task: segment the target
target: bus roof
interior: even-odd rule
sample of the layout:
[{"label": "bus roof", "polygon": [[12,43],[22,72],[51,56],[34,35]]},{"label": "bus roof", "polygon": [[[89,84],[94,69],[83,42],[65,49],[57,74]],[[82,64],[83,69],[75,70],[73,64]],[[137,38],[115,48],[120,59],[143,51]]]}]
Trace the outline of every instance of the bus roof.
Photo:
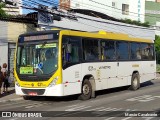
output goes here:
[{"label": "bus roof", "polygon": [[150,39],[145,39],[141,38],[131,37],[126,34],[119,33],[107,32],[103,31],[95,32],[84,32],[78,31],[66,30],[62,30],[61,33],[65,35],[81,36],[86,37],[91,37],[103,39],[116,40],[130,41],[137,42],[141,42],[154,43],[154,41]]},{"label": "bus roof", "polygon": [[38,31],[30,33],[21,34],[20,36],[30,36],[34,35],[47,34],[59,32],[64,35],[79,36],[83,37],[87,37],[89,38],[91,37],[103,39],[116,40],[130,41],[137,42],[141,42],[154,43],[154,41],[150,39],[145,39],[141,38],[131,37],[129,35],[120,33],[116,33],[103,31],[95,32],[85,32],[81,31],[67,30],[49,30],[45,31]]}]

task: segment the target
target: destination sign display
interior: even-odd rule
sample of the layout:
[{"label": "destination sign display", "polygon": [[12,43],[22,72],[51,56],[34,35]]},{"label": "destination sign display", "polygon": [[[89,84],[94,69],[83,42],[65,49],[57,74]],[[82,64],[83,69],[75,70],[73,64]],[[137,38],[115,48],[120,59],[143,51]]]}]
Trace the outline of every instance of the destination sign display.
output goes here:
[{"label": "destination sign display", "polygon": [[24,41],[29,41],[42,40],[53,39],[53,34],[50,34],[46,35],[40,35],[32,36],[28,36],[24,37]]}]

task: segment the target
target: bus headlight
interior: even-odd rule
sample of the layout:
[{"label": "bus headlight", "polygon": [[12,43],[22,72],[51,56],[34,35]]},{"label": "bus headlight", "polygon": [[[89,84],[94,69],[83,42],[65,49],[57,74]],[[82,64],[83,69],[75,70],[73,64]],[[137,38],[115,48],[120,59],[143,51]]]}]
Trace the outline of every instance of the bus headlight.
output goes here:
[{"label": "bus headlight", "polygon": [[57,77],[54,79],[53,80],[49,85],[48,87],[50,87],[55,86],[57,81],[58,81],[58,77]]},{"label": "bus headlight", "polygon": [[20,85],[16,80],[15,83],[19,88],[20,86]]}]

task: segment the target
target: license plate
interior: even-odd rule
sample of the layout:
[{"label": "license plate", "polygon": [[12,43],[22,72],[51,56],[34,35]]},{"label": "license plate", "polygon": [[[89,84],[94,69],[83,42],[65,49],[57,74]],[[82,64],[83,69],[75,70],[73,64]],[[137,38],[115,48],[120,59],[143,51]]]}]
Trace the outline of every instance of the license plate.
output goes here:
[{"label": "license plate", "polygon": [[28,95],[35,96],[37,95],[37,92],[29,92]]}]

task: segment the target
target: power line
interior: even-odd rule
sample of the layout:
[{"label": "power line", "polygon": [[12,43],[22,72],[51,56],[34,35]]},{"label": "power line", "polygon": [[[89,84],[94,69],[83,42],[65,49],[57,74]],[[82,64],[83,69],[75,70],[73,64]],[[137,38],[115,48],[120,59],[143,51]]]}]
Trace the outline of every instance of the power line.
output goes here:
[{"label": "power line", "polygon": [[[75,16],[79,18],[88,20],[97,22],[104,23],[112,24],[122,26],[131,27],[138,28],[140,27],[134,26],[124,25],[116,23],[112,23],[108,22],[104,21],[106,22],[103,21],[95,20],[83,17],[79,16]],[[44,13],[44,11],[37,8],[28,8],[26,9],[30,9],[38,11],[43,11]],[[53,15],[55,15],[55,13],[53,13],[45,11],[45,12],[49,13]],[[59,15],[62,17],[68,17],[64,15],[56,14]],[[140,28],[143,29],[149,29],[147,28]],[[27,7],[22,6],[25,8]],[[37,2],[36,4],[38,5]],[[31,1],[33,0],[29,0]]]}]

